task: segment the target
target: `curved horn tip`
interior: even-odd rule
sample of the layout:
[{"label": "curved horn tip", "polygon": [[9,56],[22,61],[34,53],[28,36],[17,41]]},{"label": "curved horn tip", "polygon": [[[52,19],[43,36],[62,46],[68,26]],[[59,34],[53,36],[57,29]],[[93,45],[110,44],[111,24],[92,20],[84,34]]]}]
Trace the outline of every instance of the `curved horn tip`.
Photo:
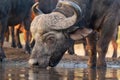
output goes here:
[{"label": "curved horn tip", "polygon": [[32,7],[32,8],[38,6],[39,4],[39,2],[36,2]]},{"label": "curved horn tip", "polygon": [[32,7],[32,11],[33,11],[35,15],[43,14],[43,12],[39,9],[38,5],[39,7],[39,2],[36,2]]}]

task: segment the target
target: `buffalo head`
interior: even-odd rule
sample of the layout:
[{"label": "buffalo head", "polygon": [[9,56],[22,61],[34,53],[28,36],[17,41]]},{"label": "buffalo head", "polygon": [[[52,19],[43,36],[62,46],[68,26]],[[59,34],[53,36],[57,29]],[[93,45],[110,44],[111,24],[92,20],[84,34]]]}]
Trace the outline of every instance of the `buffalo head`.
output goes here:
[{"label": "buffalo head", "polygon": [[[71,41],[73,40],[80,39],[82,38],[80,30],[79,31],[78,27],[73,27],[73,26],[76,22],[79,16],[80,18],[81,14],[81,9],[78,5],[73,2],[67,1],[62,1],[58,3],[64,5],[71,7],[73,15],[69,17],[67,17],[63,14],[59,12],[52,12],[49,14],[43,14],[37,7],[38,3],[36,3],[33,7],[33,11],[38,14],[37,15],[34,19],[31,24],[31,29],[32,35],[33,35],[36,42],[35,41],[35,45],[32,51],[32,53],[29,62],[32,65],[39,65],[41,67],[45,67],[49,66],[53,67],[56,66],[61,59],[65,52],[71,45]],[[79,34],[81,35],[78,35]]]}]

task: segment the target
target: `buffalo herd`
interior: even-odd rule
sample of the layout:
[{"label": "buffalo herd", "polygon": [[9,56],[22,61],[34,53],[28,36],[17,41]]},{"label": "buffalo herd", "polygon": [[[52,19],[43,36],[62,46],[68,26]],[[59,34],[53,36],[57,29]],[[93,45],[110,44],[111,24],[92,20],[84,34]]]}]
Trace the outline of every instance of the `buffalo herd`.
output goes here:
[{"label": "buffalo herd", "polygon": [[[30,54],[29,63],[30,65],[35,66],[39,66],[43,68],[49,67],[55,67],[59,62],[62,58],[66,51],[68,50],[69,54],[74,54],[74,42],[77,41],[84,40],[85,44],[85,49],[87,45],[87,52],[89,56],[88,63],[87,63],[90,68],[105,68],[107,67],[106,60],[105,60],[107,52],[111,39],[114,44],[116,42],[116,37],[118,33],[118,26],[120,23],[120,1],[118,0],[1,0],[0,3],[0,60],[2,63],[6,56],[3,49],[4,37],[5,33],[10,25],[13,29],[15,25],[21,24],[24,25],[25,33],[26,37],[25,44],[25,51]],[[30,46],[30,41],[29,37],[32,32],[33,41],[34,43],[32,47]],[[117,54],[115,51],[113,56],[115,59]],[[117,48],[117,43],[112,45],[116,48]],[[34,19],[30,16],[34,13]],[[97,58],[97,54],[98,52],[98,56]],[[14,39],[13,42],[14,44]]]}]

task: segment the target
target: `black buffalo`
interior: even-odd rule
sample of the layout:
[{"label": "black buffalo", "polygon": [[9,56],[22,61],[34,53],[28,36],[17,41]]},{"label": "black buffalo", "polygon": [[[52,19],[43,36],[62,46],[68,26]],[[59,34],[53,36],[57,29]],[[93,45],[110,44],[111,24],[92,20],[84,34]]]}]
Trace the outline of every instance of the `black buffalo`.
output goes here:
[{"label": "black buffalo", "polygon": [[[26,34],[29,35],[30,24],[31,20],[30,18],[31,10],[32,5],[35,3],[34,0],[0,0],[0,60],[2,60],[6,57],[3,49],[4,35],[5,32],[8,26],[13,26],[17,24],[22,22],[23,20],[25,27],[26,31],[27,30]],[[25,47],[26,51],[28,51],[30,53],[29,41],[27,37],[27,39]]]},{"label": "black buffalo", "polygon": [[[20,26],[24,24],[21,23],[20,25],[19,28],[17,28],[11,27],[11,31],[9,31],[13,34],[11,35],[12,39],[12,42],[11,47],[15,47],[22,48],[22,45],[21,44],[19,35],[20,29],[21,28],[22,28],[23,33],[24,32],[24,35],[25,41],[27,36],[26,35],[26,30],[25,29],[21,27]],[[47,13],[49,13],[55,8],[58,1],[59,0],[35,0],[35,2],[39,2],[39,9],[43,10],[42,11],[42,12]],[[31,49],[33,47],[35,42],[33,41],[35,40],[31,41]],[[31,18],[32,16],[32,19],[36,16],[32,13]],[[30,36],[31,36],[31,35],[30,34]],[[23,31],[23,30],[24,30],[24,31]]]},{"label": "black buffalo", "polygon": [[[88,40],[89,45],[90,45],[89,49],[89,53],[90,57],[88,61],[89,68],[90,67],[106,67],[106,63],[105,58],[109,43],[111,40],[115,30],[118,26],[120,22],[120,1],[118,0],[63,0],[59,2],[56,8],[52,13],[48,14],[43,14],[39,9],[37,13],[38,15],[38,13],[40,14],[36,17],[35,18],[31,24],[31,28],[32,34],[33,34],[36,41],[34,48],[33,48],[31,57],[29,61],[29,63],[33,65],[36,64],[42,67],[46,67],[49,66],[53,67],[56,66],[61,59],[65,52],[71,45],[71,41],[74,40],[82,39],[84,37],[88,35]],[[89,36],[88,34],[89,32],[85,34],[82,33],[85,33],[81,31],[81,27],[83,27],[85,26],[94,30],[93,31]],[[97,34],[99,34],[99,40],[96,40]],[[79,26],[79,28],[78,28],[74,26]],[[98,59],[97,56],[97,52],[98,54]]]}]

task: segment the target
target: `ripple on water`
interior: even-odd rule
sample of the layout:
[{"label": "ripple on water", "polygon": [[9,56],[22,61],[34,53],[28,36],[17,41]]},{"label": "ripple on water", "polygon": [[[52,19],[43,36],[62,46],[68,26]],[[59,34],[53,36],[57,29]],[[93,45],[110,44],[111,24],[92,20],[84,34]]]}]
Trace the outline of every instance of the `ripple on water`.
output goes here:
[{"label": "ripple on water", "polygon": [[[87,68],[87,63],[84,61],[79,61],[81,62],[75,61],[60,61],[60,63],[55,67],[66,68]],[[16,66],[21,67],[30,67],[27,61],[5,61],[5,63],[1,63],[7,67],[11,67],[15,66],[18,67]],[[120,64],[116,62],[110,61],[112,62],[107,62],[107,67],[110,68],[120,68]]]}]

